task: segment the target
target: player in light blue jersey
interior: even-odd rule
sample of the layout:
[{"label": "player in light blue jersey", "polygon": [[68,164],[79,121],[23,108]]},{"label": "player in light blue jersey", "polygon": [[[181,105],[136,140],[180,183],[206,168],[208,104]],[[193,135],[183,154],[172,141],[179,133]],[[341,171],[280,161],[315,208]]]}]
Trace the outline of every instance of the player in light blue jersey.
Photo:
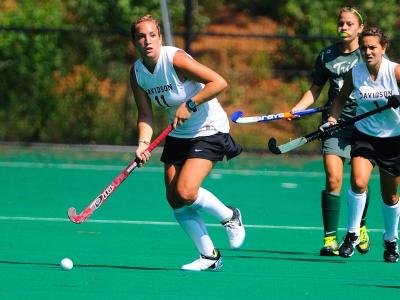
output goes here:
[{"label": "player in light blue jersey", "polygon": [[229,133],[229,124],[227,116],[216,97],[227,85],[226,81],[218,74],[195,60],[181,49],[162,45],[162,38],[158,22],[148,15],[138,19],[131,27],[133,43],[140,57],[133,65],[130,71],[130,80],[138,110],[138,147],[135,155],[144,163],[150,159],[151,154],[146,149],[150,142],[153,132],[153,120],[152,105],[157,106],[166,110],[174,129],[166,139],[161,159],[164,163],[166,197],[177,221],[193,242],[201,256],[191,263],[182,266],[182,270],[198,271],[219,269],[222,265],[220,252],[216,249],[208,233],[202,217],[198,212],[205,212],[214,216],[226,228],[231,248],[236,249],[240,248],[245,238],[245,232],[239,209],[225,205],[214,195],[202,186],[203,181],[212,170],[216,163],[226,157],[230,159],[240,154],[242,149],[232,138]]},{"label": "player in light blue jersey", "polygon": [[[348,216],[347,233],[339,249],[340,256],[349,257],[353,255],[354,249],[360,241],[360,235],[359,226],[366,200],[366,193],[371,174],[375,165],[379,168],[383,215],[384,221],[384,250],[383,257],[386,262],[398,262],[399,254],[397,245],[400,208],[398,189],[400,181],[400,109],[398,105],[359,121],[355,125],[352,139],[351,162],[351,187],[348,192]],[[360,37],[360,47],[363,58],[363,62],[354,67],[345,77],[345,81],[342,90],[335,99],[326,125],[336,124],[344,103],[351,93],[355,97],[358,105],[357,116],[378,107],[384,106],[389,102],[398,104],[400,100],[400,91],[398,85],[400,81],[400,65],[384,57],[389,44],[388,39],[380,29],[376,27],[365,28]]]},{"label": "player in light blue jersey", "polygon": [[[314,103],[318,98],[325,84],[329,82],[328,100],[325,106],[330,106],[342,87],[343,83],[343,76],[361,60],[361,54],[359,49],[358,38],[364,26],[364,18],[358,8],[348,6],[340,8],[337,23],[337,31],[340,41],[322,50],[318,56],[314,67],[312,84],[309,90],[305,92],[297,104],[291,110],[293,114],[296,111],[305,109]],[[350,158],[351,140],[351,133],[355,127],[350,127],[345,130],[339,131],[332,136],[323,141],[322,148],[323,160],[326,177],[325,189],[321,193],[321,202],[322,216],[324,228],[324,239],[323,246],[320,251],[320,255],[325,256],[329,256],[338,255],[338,246],[337,239],[338,223],[340,211],[340,196],[343,180],[344,165],[346,160]],[[367,202],[361,223],[361,233],[360,242],[357,247],[360,253],[368,253],[370,243],[366,225],[366,215],[368,206]],[[356,106],[350,105],[355,102],[350,96],[346,102],[349,106],[345,107],[340,117],[341,122],[355,116],[356,110]],[[325,112],[322,116],[322,124],[326,121],[327,115]]]}]

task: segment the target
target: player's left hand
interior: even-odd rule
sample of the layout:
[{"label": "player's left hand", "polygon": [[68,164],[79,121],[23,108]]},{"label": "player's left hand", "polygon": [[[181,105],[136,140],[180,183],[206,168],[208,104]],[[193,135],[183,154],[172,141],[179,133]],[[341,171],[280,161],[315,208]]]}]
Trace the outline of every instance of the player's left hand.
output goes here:
[{"label": "player's left hand", "polygon": [[190,118],[192,112],[187,108],[186,103],[182,103],[178,108],[175,113],[175,117],[173,122],[172,125],[174,129],[179,125],[181,125],[185,122]]}]

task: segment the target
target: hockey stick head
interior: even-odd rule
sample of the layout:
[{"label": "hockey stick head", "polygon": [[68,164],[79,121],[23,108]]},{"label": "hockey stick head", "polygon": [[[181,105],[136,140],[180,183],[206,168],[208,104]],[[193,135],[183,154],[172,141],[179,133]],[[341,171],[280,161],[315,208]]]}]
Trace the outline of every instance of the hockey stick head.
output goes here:
[{"label": "hockey stick head", "polygon": [[274,138],[270,138],[268,142],[268,147],[270,151],[274,154],[282,154],[282,153],[278,147],[277,146],[277,140]]},{"label": "hockey stick head", "polygon": [[231,117],[231,120],[236,123],[239,118],[243,116],[244,113],[241,111],[237,111],[233,113]]},{"label": "hockey stick head", "polygon": [[68,216],[71,222],[78,224],[84,222],[92,213],[93,212],[91,208],[89,207],[84,210],[81,214],[77,215],[76,210],[74,207],[72,207],[68,209]]},{"label": "hockey stick head", "polygon": [[73,207],[72,207],[68,209],[68,216],[70,220],[71,221],[75,223],[80,223],[79,217],[77,216],[76,209]]}]

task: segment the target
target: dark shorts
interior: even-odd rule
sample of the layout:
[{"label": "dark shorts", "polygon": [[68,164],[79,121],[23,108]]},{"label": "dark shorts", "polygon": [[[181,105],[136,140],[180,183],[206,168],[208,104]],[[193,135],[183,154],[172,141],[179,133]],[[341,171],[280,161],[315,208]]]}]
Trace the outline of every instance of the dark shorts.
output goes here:
[{"label": "dark shorts", "polygon": [[242,151],[242,147],[234,141],[230,134],[226,133],[218,133],[210,136],[191,138],[179,138],[167,136],[164,146],[164,149],[160,160],[165,163],[179,165],[183,164],[186,159],[191,158],[201,158],[213,161],[222,161],[225,155],[228,160],[239,155]]},{"label": "dark shorts", "polygon": [[351,153],[351,157],[362,157],[367,159],[375,166],[376,164],[380,168],[384,170],[388,173],[394,176],[400,176],[400,136],[394,137],[384,138],[380,138],[367,135],[362,133],[357,130],[354,130],[353,135],[353,140]]}]

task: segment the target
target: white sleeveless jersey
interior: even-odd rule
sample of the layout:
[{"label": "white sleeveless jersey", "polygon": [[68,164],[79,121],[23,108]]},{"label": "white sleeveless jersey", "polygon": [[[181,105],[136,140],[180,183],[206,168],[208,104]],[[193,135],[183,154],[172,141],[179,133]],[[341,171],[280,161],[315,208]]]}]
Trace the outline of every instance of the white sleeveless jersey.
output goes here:
[{"label": "white sleeveless jersey", "polygon": [[[169,117],[169,122],[172,123],[178,106],[190,99],[200,91],[204,85],[200,83],[189,80],[182,82],[179,78],[173,66],[173,58],[177,51],[182,49],[169,46],[162,46],[159,59],[152,74],[143,64],[143,59],[138,59],[134,64],[134,69],[138,84],[147,94],[151,100],[152,104],[167,110]],[[168,135],[180,138],[189,138],[212,135],[218,132],[229,133],[229,122],[226,114],[216,98],[214,98],[209,101],[197,106],[197,112],[193,112],[188,120],[174,130]]]},{"label": "white sleeveless jersey", "polygon": [[[354,86],[353,95],[356,99],[358,105],[357,110],[357,115],[359,115],[387,104],[387,98],[392,95],[399,95],[399,90],[394,72],[396,64],[383,57],[382,62],[375,82],[371,78],[366,65],[364,62],[358,64],[352,69],[353,85]],[[400,136],[400,112],[399,108],[395,109],[391,108],[380,113],[375,114],[359,121],[355,123],[356,128],[361,132],[368,135],[382,138],[389,137]]]}]

